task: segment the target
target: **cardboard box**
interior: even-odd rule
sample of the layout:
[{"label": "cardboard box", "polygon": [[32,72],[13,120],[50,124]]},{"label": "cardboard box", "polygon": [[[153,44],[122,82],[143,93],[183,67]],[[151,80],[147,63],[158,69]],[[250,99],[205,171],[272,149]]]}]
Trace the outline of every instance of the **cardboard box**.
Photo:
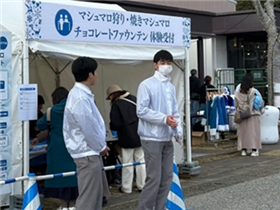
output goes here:
[{"label": "cardboard box", "polygon": [[207,136],[206,132],[201,132],[193,131],[192,134],[192,146],[200,146],[200,144],[208,142],[207,141]]}]

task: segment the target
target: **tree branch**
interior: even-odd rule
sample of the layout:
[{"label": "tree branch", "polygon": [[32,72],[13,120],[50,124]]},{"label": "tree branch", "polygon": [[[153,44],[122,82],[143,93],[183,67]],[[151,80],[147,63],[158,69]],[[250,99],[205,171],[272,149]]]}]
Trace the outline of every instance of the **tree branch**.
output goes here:
[{"label": "tree branch", "polygon": [[264,4],[265,10],[266,8],[266,13],[270,19],[271,21],[275,22],[275,18],[274,7],[274,0],[267,0]]},{"label": "tree branch", "polygon": [[[266,12],[262,5],[261,4],[260,0],[251,0],[254,6],[259,17],[262,24],[266,31],[267,32],[268,32],[270,28],[270,24],[271,25],[275,24],[275,22],[272,22],[271,18],[269,16]],[[266,0],[268,1],[270,0]]]}]

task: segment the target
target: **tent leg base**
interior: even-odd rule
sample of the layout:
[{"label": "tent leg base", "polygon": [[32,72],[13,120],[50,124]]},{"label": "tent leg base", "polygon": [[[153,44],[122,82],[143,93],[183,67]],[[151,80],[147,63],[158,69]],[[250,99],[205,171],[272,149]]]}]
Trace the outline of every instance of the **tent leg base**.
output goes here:
[{"label": "tent leg base", "polygon": [[192,162],[185,162],[181,164],[178,164],[179,172],[179,174],[183,174],[196,175],[200,174],[201,170],[201,166],[198,165],[200,164],[196,161]]}]

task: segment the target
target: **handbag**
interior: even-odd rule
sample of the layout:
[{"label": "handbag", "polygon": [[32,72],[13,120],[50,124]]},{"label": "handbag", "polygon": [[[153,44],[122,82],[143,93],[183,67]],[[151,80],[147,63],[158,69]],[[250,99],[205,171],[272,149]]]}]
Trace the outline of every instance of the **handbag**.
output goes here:
[{"label": "handbag", "polygon": [[246,119],[250,117],[251,117],[251,112],[249,107],[244,111],[240,111],[240,116],[242,120]]},{"label": "handbag", "polygon": [[251,117],[251,111],[249,105],[249,97],[247,94],[247,102],[248,106],[246,110],[244,111],[240,111],[240,116],[242,120],[246,119],[250,117]]},{"label": "handbag", "polygon": [[242,117],[241,119],[240,112],[238,111],[236,111],[234,115],[234,122],[238,124],[242,122]]},{"label": "handbag", "polygon": [[249,97],[247,94],[247,100],[248,108],[246,110],[242,111],[236,111],[234,117],[234,122],[236,123],[240,123],[245,119],[249,119],[247,118],[251,117],[251,111],[249,105]]}]

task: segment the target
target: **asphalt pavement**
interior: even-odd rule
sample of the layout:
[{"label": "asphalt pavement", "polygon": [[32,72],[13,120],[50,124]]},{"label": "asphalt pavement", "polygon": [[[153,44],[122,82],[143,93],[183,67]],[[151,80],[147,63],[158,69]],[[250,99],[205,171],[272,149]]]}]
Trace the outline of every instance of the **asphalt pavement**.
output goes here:
[{"label": "asphalt pavement", "polygon": [[[193,160],[198,161],[201,168],[201,173],[195,176],[191,176],[186,174],[180,175],[180,179],[181,185],[185,199],[187,209],[200,210],[208,209],[210,210],[227,209],[234,210],[243,209],[241,210],[260,209],[280,209],[280,204],[277,208],[277,201],[271,202],[267,197],[271,196],[272,201],[278,195],[280,190],[276,189],[280,184],[276,185],[278,179],[280,179],[280,143],[269,145],[264,145],[259,157],[241,157],[240,152],[236,150],[236,144],[233,140],[230,144],[211,145],[202,147],[195,147],[192,149],[193,153]],[[118,186],[113,185],[111,189],[111,195],[108,200],[108,204],[102,209],[107,210],[135,210],[137,206],[140,193],[135,188],[132,194],[123,194],[118,192]],[[249,205],[255,203],[261,204],[262,200],[268,202],[256,208],[256,205]],[[257,199],[263,194],[267,195],[261,200]],[[265,185],[274,186],[274,189]]]},{"label": "asphalt pavement", "polygon": [[191,197],[186,199],[188,209],[199,210],[280,210],[280,202],[279,198],[280,192],[280,172],[274,175],[266,176],[262,178],[255,179],[251,181],[247,181],[227,187],[226,187],[206,193]]},{"label": "asphalt pavement", "polygon": [[[259,157],[242,157],[236,147],[236,141],[231,141],[227,142],[222,142],[218,144],[206,145],[199,147],[193,147],[192,150],[193,161],[198,161],[201,168],[201,173],[195,176],[191,176],[187,174],[183,174],[179,175],[182,189],[184,195],[186,207],[193,210],[271,210],[280,209],[280,202],[279,198],[280,192],[280,143],[269,145],[264,145]],[[136,210],[140,194],[135,186],[131,194],[120,193],[118,189],[120,185],[114,184],[111,187],[107,205],[102,210]],[[44,210],[55,210],[59,205],[58,200],[47,198],[44,203]]]}]

